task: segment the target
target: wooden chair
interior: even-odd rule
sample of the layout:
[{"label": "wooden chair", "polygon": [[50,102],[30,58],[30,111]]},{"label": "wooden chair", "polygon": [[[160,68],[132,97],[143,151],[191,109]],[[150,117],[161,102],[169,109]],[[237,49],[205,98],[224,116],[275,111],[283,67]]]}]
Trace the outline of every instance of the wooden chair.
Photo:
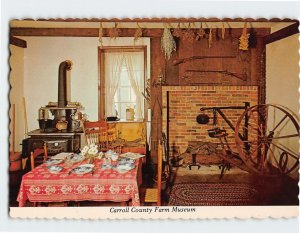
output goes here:
[{"label": "wooden chair", "polygon": [[112,123],[108,125],[107,135],[108,137],[108,148],[111,149],[120,154],[121,152],[122,154],[122,149],[123,145],[121,141],[122,140],[118,140],[118,131],[115,123]]},{"label": "wooden chair", "polygon": [[48,154],[47,147],[46,143],[44,143],[43,148],[38,148],[31,152],[30,156],[30,160],[31,170],[33,170],[35,168],[36,164],[41,164],[47,160],[48,158]]},{"label": "wooden chair", "polygon": [[159,140],[158,147],[158,151],[157,156],[158,156],[157,175],[157,188],[147,188],[145,192],[145,202],[148,203],[155,203],[158,205],[156,206],[161,206],[161,190],[162,172],[162,146],[160,141]]},{"label": "wooden chair", "polygon": [[108,150],[108,135],[107,130],[108,132],[108,126],[106,121],[96,121],[92,122],[90,121],[86,121],[83,123],[84,133],[85,138],[87,145],[88,145],[93,143],[99,146],[99,150]]}]

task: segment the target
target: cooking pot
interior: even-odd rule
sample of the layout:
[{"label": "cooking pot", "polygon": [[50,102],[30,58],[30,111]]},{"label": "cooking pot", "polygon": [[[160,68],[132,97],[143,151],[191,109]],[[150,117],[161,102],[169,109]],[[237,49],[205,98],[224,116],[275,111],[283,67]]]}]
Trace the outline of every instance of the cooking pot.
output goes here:
[{"label": "cooking pot", "polygon": [[61,121],[63,120],[59,121],[56,123],[56,128],[59,130],[63,130],[67,129],[68,121]]},{"label": "cooking pot", "polygon": [[39,128],[44,130],[48,128],[51,128],[53,123],[53,120],[49,119],[45,120],[46,119],[38,119],[39,123]]},{"label": "cooking pot", "polygon": [[209,122],[209,116],[206,114],[199,114],[196,119],[197,123],[200,124],[208,124]]}]

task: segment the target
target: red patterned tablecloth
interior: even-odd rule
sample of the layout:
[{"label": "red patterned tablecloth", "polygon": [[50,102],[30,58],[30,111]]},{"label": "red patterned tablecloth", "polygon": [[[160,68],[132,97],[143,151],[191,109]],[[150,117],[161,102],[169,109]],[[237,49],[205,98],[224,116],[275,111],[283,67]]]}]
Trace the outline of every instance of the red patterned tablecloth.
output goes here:
[{"label": "red patterned tablecloth", "polygon": [[121,174],[117,171],[112,169],[101,169],[102,160],[96,159],[94,163],[96,168],[93,174],[90,173],[79,175],[73,173],[69,174],[70,170],[79,165],[73,163],[72,167],[68,167],[63,163],[59,165],[63,167],[63,170],[57,174],[53,174],[48,171],[46,164],[42,164],[23,176],[17,200],[20,207],[24,206],[27,200],[31,202],[53,202],[76,201],[109,201],[120,202],[132,200],[132,205],[136,206],[140,206],[139,191],[138,187],[141,183],[141,167],[139,159],[135,161],[135,168],[125,173]]}]

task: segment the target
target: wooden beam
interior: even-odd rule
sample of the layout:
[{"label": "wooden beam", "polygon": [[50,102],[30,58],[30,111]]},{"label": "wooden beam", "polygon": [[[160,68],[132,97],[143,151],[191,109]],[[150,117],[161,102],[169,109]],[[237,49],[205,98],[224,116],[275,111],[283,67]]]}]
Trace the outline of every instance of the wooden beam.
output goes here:
[{"label": "wooden beam", "polygon": [[299,33],[299,28],[298,30],[299,25],[299,21],[289,26],[275,32],[271,34],[264,37],[264,43],[267,44],[280,40],[293,35]]},{"label": "wooden beam", "polygon": [[11,36],[9,42],[10,44],[23,48],[27,48],[27,42],[25,40],[15,37]]},{"label": "wooden beam", "polygon": [[[99,28],[11,28],[10,31],[11,36],[46,36],[50,37],[54,36],[65,37],[99,37]],[[162,35],[163,29],[151,28],[143,29],[143,37],[161,37]],[[131,28],[119,28],[120,32],[119,37],[134,37],[135,33],[137,29]],[[255,32],[258,37],[264,36],[269,34],[269,28],[257,28],[252,30]],[[237,28],[229,30],[232,37],[240,37],[242,32],[242,28]],[[103,37],[109,37],[108,30],[110,29],[104,28],[103,31]]]},{"label": "wooden beam", "polygon": [[[53,37],[51,36],[74,37],[98,37],[99,35],[99,29],[97,28],[12,28],[11,27],[10,32],[12,36],[46,36]],[[156,29],[150,30],[146,29],[144,30],[143,31],[143,36],[148,37],[160,37],[162,34],[162,29]],[[119,37],[123,37],[134,36],[136,29],[119,29],[120,31]],[[109,37],[108,33],[108,29],[103,29],[103,37]]]}]

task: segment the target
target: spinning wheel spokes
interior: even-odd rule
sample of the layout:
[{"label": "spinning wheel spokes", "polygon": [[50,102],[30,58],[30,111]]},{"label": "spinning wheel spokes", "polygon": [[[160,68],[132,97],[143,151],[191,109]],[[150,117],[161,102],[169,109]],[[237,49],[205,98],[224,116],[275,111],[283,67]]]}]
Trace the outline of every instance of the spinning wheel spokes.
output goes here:
[{"label": "spinning wheel spokes", "polygon": [[[261,175],[276,175],[292,173],[298,168],[299,162],[299,149],[298,145],[299,139],[299,126],[292,114],[282,107],[274,105],[257,105],[247,109],[240,117],[236,125],[235,134],[236,143],[239,155],[247,167],[253,171]],[[238,136],[240,134],[247,129],[248,134],[248,138],[242,138]],[[248,119],[248,126],[245,128],[244,121],[246,116]]]}]

